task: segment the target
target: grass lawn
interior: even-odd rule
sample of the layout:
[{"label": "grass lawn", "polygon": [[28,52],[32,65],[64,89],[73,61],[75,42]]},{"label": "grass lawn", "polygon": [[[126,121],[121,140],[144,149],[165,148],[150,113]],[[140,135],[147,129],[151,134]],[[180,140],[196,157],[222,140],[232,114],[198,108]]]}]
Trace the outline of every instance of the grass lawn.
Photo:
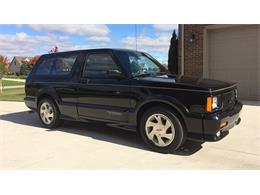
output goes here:
[{"label": "grass lawn", "polygon": [[4,78],[8,78],[21,79],[25,79],[28,77],[23,75],[18,76],[14,75],[4,75]]},{"label": "grass lawn", "polygon": [[0,92],[0,101],[24,101],[25,94],[24,92],[24,88],[17,88],[13,89],[3,89],[3,93],[1,94]]},{"label": "grass lawn", "polygon": [[2,80],[2,85],[5,86],[11,86],[24,85],[24,83],[23,82],[13,81],[6,80]]}]

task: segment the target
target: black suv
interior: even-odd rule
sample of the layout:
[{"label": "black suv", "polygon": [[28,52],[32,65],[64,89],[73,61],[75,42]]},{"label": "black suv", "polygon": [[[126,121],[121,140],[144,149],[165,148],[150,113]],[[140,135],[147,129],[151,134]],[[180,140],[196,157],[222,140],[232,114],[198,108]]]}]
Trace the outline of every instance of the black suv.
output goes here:
[{"label": "black suv", "polygon": [[168,153],[181,147],[187,138],[206,141],[216,141],[228,134],[228,130],[240,122],[239,114],[243,106],[237,99],[237,88],[235,83],[199,78],[192,78],[170,74],[167,69],[147,53],[120,49],[94,49],[92,50],[85,50],[55,53],[41,56],[33,68],[26,81],[25,92],[26,90],[25,104],[31,109],[37,111],[41,122],[44,127],[53,128],[60,124],[60,120],[93,121],[100,121],[124,129],[137,130],[146,144],[152,149],[159,152]]}]

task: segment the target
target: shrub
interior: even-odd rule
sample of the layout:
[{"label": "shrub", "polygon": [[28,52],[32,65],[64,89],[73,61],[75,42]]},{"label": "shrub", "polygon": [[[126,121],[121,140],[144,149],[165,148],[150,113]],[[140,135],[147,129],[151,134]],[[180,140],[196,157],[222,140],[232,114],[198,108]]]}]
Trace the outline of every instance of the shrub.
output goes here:
[{"label": "shrub", "polygon": [[2,79],[4,73],[5,67],[4,63],[0,61],[0,79]]},{"label": "shrub", "polygon": [[[30,73],[31,69],[29,65],[30,64],[28,64],[24,63],[26,64],[22,64],[20,68],[20,75],[28,75]],[[18,74],[17,76],[19,76]]]}]

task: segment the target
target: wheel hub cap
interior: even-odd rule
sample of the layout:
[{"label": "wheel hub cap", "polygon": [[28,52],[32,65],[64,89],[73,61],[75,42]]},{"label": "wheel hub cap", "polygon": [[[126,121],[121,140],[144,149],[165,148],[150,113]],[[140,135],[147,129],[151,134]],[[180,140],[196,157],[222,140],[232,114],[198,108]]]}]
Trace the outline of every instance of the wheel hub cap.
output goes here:
[{"label": "wheel hub cap", "polygon": [[174,139],[175,135],[175,130],[173,124],[170,119],[166,116],[162,114],[152,114],[147,120],[145,126],[145,131],[148,138],[151,141],[157,146],[161,147],[165,147],[171,144]]},{"label": "wheel hub cap", "polygon": [[41,105],[40,110],[40,116],[44,124],[45,123],[47,125],[48,125],[52,123],[54,119],[54,115],[52,106],[47,102],[45,102]]}]

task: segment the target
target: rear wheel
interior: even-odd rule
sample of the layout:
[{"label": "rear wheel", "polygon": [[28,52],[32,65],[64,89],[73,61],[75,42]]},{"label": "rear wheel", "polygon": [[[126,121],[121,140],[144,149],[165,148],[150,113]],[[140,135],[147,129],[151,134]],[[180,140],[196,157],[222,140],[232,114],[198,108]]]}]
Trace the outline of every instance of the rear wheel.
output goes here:
[{"label": "rear wheel", "polygon": [[41,100],[38,105],[38,115],[41,122],[43,126],[49,128],[53,128],[59,125],[60,123],[59,115],[60,115],[59,111],[57,107],[54,103],[50,98],[45,98]]},{"label": "rear wheel", "polygon": [[146,111],[142,117],[140,124],[140,133],[142,138],[148,147],[153,150],[157,152],[164,153],[168,153],[172,152],[176,150],[182,146],[186,139],[186,133],[184,128],[180,120],[174,112],[170,109],[162,107],[155,107]]}]

